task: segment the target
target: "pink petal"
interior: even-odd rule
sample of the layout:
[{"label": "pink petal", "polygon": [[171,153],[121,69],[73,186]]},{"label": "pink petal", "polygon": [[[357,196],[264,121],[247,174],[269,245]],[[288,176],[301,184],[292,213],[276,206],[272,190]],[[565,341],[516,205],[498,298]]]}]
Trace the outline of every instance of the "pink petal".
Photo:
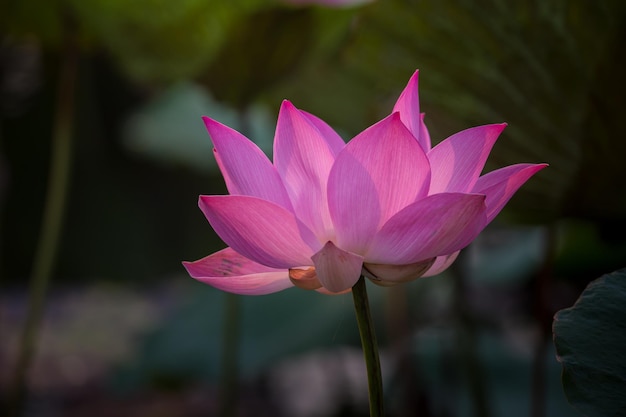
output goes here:
[{"label": "pink petal", "polygon": [[430,196],[407,207],[391,218],[376,235],[366,255],[366,262],[370,263],[403,265],[454,252],[468,245],[486,225],[485,205],[484,204],[485,196],[476,194],[442,193]]},{"label": "pink petal", "polygon": [[482,170],[491,150],[499,135],[507,124],[494,124],[471,128],[457,133],[440,143],[427,154],[431,164],[432,176],[429,194],[434,194],[444,192],[468,192],[472,189]]},{"label": "pink petal", "polygon": [[422,113],[420,117],[420,128],[419,139],[424,149],[427,154],[431,149],[431,138],[428,130],[426,125],[424,121],[425,117],[425,113]]},{"label": "pink petal", "polygon": [[419,71],[415,71],[405,88],[400,95],[393,109],[393,112],[398,112],[403,123],[418,141],[426,153],[430,150],[430,140],[429,136],[424,136],[425,127],[423,124],[423,118],[420,111],[418,85]]},{"label": "pink petal", "polygon": [[456,259],[461,251],[457,251],[448,255],[438,256],[435,261],[433,265],[429,268],[427,272],[423,274],[423,277],[428,277],[436,275],[442,272],[448,268]]},{"label": "pink petal", "polygon": [[278,173],[265,154],[252,142],[238,132],[218,122],[207,117],[202,117],[215,148],[215,156],[223,175],[230,194],[237,195],[247,195],[261,198],[275,203],[291,210],[291,204],[285,188]]},{"label": "pink petal", "polygon": [[312,256],[317,276],[323,287],[331,292],[336,293],[350,289],[356,283],[360,277],[363,263],[363,257],[350,252],[345,251],[337,247],[329,240],[323,248]]},{"label": "pink petal", "polygon": [[335,159],[333,147],[329,143],[335,140],[326,138],[318,128],[320,121],[312,122],[312,116],[304,114],[293,106],[290,102],[284,101],[279,115],[274,144],[274,159],[275,165],[286,187],[295,211],[299,219],[303,222],[323,241],[332,237],[333,226],[328,209],[327,196],[326,190],[329,173]]},{"label": "pink petal", "polygon": [[286,269],[291,267],[311,264],[310,256],[322,246],[308,228],[304,225],[289,211],[274,203],[248,196],[200,196],[199,206],[218,235],[234,250],[245,257],[262,264],[273,268]]},{"label": "pink petal", "polygon": [[411,281],[420,277],[432,266],[435,261],[435,258],[430,258],[416,263],[405,265],[374,264],[368,263],[364,263],[363,270],[363,274],[375,283],[379,285],[386,286],[394,285],[399,283]]},{"label": "pink petal", "polygon": [[321,134],[326,141],[334,156],[335,156],[344,148],[346,144],[339,134],[323,120],[312,114],[302,110],[299,112],[306,117],[310,122],[314,124]]},{"label": "pink petal", "polygon": [[394,113],[361,133],[349,142],[337,157],[328,181],[328,199],[330,211],[335,227],[337,242],[340,247],[355,253],[364,253],[375,232],[380,228],[385,221],[403,208],[425,195],[429,186],[430,172],[429,163],[421,147],[403,124],[398,113]]},{"label": "pink petal", "polygon": [[548,166],[547,164],[516,164],[493,171],[479,178],[474,187],[473,192],[487,195],[486,196],[487,216],[488,222],[492,221],[519,188],[531,177],[539,171]]},{"label": "pink petal", "polygon": [[245,295],[262,295],[277,292],[293,286],[289,279],[287,270],[281,270],[267,267],[252,261],[240,255],[230,248],[227,248],[194,262],[182,262],[190,276],[202,282],[224,291]]}]

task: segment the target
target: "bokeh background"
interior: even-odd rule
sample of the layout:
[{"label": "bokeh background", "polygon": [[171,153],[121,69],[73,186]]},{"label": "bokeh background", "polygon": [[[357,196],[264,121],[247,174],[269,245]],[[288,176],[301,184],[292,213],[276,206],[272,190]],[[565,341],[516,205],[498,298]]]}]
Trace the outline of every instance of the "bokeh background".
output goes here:
[{"label": "bokeh background", "polygon": [[[497,0],[389,0],[350,4],[296,4],[266,0],[0,1],[0,400],[7,411],[11,402],[22,333],[30,307],[29,288],[34,276],[49,275],[33,361],[27,372],[20,416],[267,416],[312,417],[367,415],[366,382],[350,295],[331,297],[296,289],[262,297],[233,297],[190,279],[180,261],[195,260],[223,247],[197,207],[197,195],[226,193],[200,116],[208,115],[245,133],[270,155],[276,115],[282,98],[324,119],[347,140],[388,113],[413,71],[419,67],[421,103],[434,143],[465,127],[505,121],[509,124],[488,161],[487,170],[518,162],[547,162],[551,165],[529,181],[490,227],[462,255],[453,268],[441,275],[394,288],[369,287],[381,347],[388,416],[455,416],[576,416],[564,397],[550,331],[554,312],[572,305],[588,282],[626,264],[626,139],[624,133],[626,3],[620,0],[539,0],[520,2]],[[49,189],[63,202],[58,239],[40,249]],[[50,183],[58,155],[70,155],[58,165],[69,168],[65,187]],[[49,256],[49,272],[37,272],[37,260]]]}]

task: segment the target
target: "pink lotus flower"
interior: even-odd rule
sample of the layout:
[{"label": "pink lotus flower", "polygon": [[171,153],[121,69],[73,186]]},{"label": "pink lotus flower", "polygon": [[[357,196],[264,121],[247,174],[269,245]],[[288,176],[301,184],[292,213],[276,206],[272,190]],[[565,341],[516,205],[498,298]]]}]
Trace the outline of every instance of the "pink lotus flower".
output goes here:
[{"label": "pink lotus flower", "polygon": [[189,274],[200,281],[226,291],[241,294],[267,294],[295,286],[331,294],[349,291],[362,274],[378,284],[391,285],[441,273],[499,212],[518,189],[546,164],[517,164],[480,176],[489,152],[506,124],[478,126],[455,134],[431,149],[430,138],[419,109],[417,71],[398,99],[392,114],[360,133],[347,144],[322,120],[284,101],[280,110],[275,136],[273,165],[256,145],[239,133],[209,118],[203,119],[215,146],[214,152],[230,194],[225,196],[199,196],[199,206],[216,232],[230,247],[194,262],[183,263]]}]

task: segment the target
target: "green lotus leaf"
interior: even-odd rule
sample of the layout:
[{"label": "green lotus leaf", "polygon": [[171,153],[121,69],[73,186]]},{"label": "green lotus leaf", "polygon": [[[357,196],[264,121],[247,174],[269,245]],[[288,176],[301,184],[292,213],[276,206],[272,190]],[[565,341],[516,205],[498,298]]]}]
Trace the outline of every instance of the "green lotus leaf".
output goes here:
[{"label": "green lotus leaf", "polygon": [[563,386],[569,402],[585,415],[590,417],[613,416],[622,416],[626,407],[626,359],[623,352],[626,346],[626,268],[601,277],[592,282],[586,289],[573,307],[559,311],[555,317],[553,329],[557,356],[563,367]]}]

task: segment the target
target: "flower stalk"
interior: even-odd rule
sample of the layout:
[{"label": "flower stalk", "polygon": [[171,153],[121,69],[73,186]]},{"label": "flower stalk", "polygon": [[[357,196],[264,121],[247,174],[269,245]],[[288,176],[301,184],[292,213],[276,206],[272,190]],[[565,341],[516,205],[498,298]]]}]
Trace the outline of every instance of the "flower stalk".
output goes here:
[{"label": "flower stalk", "polygon": [[384,416],[383,398],[382,377],[378,349],[376,337],[368,300],[365,280],[362,275],[357,282],[352,288],[353,299],[359,332],[367,370],[370,417],[380,417]]}]

